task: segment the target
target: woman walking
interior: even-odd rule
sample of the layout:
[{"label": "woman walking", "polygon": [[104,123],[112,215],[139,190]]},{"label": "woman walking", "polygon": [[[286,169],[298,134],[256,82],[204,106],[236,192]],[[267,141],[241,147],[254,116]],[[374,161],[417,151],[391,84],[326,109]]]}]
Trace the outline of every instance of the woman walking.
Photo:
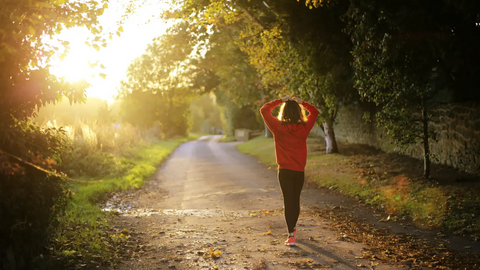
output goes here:
[{"label": "woman walking", "polygon": [[[288,230],[288,238],[284,243],[288,246],[295,246],[296,223],[297,223],[300,211],[300,195],[304,182],[304,170],[306,163],[307,152],[306,141],[308,135],[316,121],[319,112],[314,106],[298,98],[285,97],[266,103],[260,110],[263,118],[266,124],[274,136],[276,160],[278,167],[278,178],[284,200],[284,204],[285,218]],[[273,117],[271,111],[282,103],[279,114],[277,118]],[[308,117],[305,116],[305,112],[304,107],[309,113]]]}]

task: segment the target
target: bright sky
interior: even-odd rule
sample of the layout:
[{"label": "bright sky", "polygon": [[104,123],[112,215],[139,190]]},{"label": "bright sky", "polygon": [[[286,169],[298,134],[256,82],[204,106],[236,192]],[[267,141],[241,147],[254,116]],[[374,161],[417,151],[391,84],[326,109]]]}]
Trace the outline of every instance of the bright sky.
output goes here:
[{"label": "bright sky", "polygon": [[[164,34],[169,25],[158,17],[169,7],[163,0],[149,0],[126,19],[123,25],[124,30],[120,37],[115,34],[112,40],[107,38],[107,47],[101,47],[99,52],[84,43],[91,34],[87,29],[75,28],[65,30],[54,38],[69,41],[71,48],[68,55],[61,61],[58,56],[51,63],[51,71],[54,75],[65,78],[70,81],[75,81],[84,79],[92,85],[87,91],[88,97],[97,97],[111,102],[117,93],[121,80],[125,78],[127,68],[133,59],[143,54],[147,46],[153,38]],[[108,8],[100,19],[104,31],[111,31],[115,33],[119,26],[118,22],[124,13],[124,5],[129,0],[110,0]],[[94,63],[99,61],[99,66],[93,69],[89,67],[89,62]],[[105,80],[97,74],[106,73]],[[106,69],[100,69],[100,64],[104,65]]]}]

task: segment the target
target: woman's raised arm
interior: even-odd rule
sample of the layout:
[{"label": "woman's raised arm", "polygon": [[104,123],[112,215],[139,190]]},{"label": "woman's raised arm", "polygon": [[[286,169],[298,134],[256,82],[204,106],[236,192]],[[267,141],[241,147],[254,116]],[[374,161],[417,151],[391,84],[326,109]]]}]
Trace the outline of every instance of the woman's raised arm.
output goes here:
[{"label": "woman's raised arm", "polygon": [[307,117],[307,123],[306,127],[308,131],[309,132],[310,132],[314,125],[316,121],[319,114],[319,113],[318,109],[314,106],[305,101],[304,100],[301,104],[309,113],[309,115]]},{"label": "woman's raised arm", "polygon": [[260,110],[262,116],[266,124],[270,130],[270,131],[274,132],[276,129],[277,131],[280,126],[280,121],[274,117],[271,113],[272,110],[283,102],[283,99],[277,99],[264,104]]}]

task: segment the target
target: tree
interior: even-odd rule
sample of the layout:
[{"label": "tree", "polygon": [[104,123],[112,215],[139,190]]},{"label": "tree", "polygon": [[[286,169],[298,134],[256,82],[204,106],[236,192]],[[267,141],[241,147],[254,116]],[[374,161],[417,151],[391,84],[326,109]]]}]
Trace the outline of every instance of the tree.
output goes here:
[{"label": "tree", "polygon": [[193,38],[188,30],[189,26],[187,22],[181,23],[170,29],[166,35],[155,39],[148,46],[145,54],[134,60],[127,70],[127,80],[122,82],[119,97],[122,101],[122,111],[124,119],[137,127],[146,128],[161,126],[162,134],[168,137],[179,135],[185,135],[188,130],[188,105],[195,93],[192,87],[193,81],[192,76],[186,76],[192,72],[192,68],[188,61],[188,57],[193,51],[193,46],[190,46]]},{"label": "tree", "polygon": [[190,109],[192,121],[192,131],[195,132],[206,133],[210,133],[212,127],[216,130],[222,128],[220,109],[215,102],[215,97],[212,93],[208,93],[201,96],[193,100],[190,105]]},{"label": "tree", "polygon": [[[190,0],[185,2],[180,11],[176,12],[176,18],[193,19],[195,24],[208,27],[222,25],[229,29],[232,37],[239,48],[248,55],[248,61],[258,74],[262,88],[279,96],[292,93],[313,101],[319,108],[322,113],[319,118],[324,128],[328,154],[338,151],[334,134],[333,127],[338,107],[340,102],[349,100],[354,92],[349,77],[351,70],[349,63],[350,57],[349,50],[351,43],[346,35],[342,31],[343,22],[338,18],[346,9],[345,1],[339,4],[332,4],[324,9],[310,10],[300,4],[290,1],[275,2],[223,1],[219,0],[206,3],[199,1]],[[219,28],[212,28],[213,32]],[[333,16],[328,12],[334,12]]]},{"label": "tree", "polygon": [[[340,104],[347,104],[356,97],[351,80],[352,70],[350,66],[351,57],[350,52],[352,45],[348,37],[343,31],[344,23],[340,18],[346,11],[348,7],[348,1],[337,1],[333,3],[326,3],[317,9],[306,9],[302,4],[291,1],[268,2],[267,8],[276,15],[280,31],[285,34],[278,36],[278,46],[275,53],[275,57],[269,57],[275,60],[272,64],[278,72],[272,76],[275,80],[282,79],[279,84],[285,86],[304,99],[309,100],[319,108],[320,112],[318,120],[325,135],[326,153],[334,153],[338,151],[334,130],[334,126]],[[263,45],[271,40],[264,40]],[[262,57],[262,63],[266,62]]]},{"label": "tree", "polygon": [[429,139],[436,137],[429,128],[430,116],[429,108],[432,104],[437,93],[446,88],[462,96],[471,96],[474,83],[478,85],[480,69],[477,64],[480,59],[480,54],[477,49],[480,44],[480,30],[478,26],[478,17],[480,5],[477,1],[465,1],[460,4],[447,1],[360,1],[354,0],[346,17],[348,24],[347,29],[355,45],[353,51],[355,75],[355,86],[363,100],[374,102],[379,106],[375,116],[378,125],[384,127],[394,144],[407,145],[421,141],[424,149],[424,175],[427,179],[430,175],[430,158]]},{"label": "tree", "polygon": [[[209,80],[202,79],[201,81],[207,81],[214,82],[209,89],[215,94],[217,102],[221,106],[224,122],[224,131],[227,136],[234,136],[234,128],[245,128],[240,121],[235,120],[244,117],[248,117],[248,110],[252,111],[259,116],[259,109],[261,105],[261,94],[264,90],[260,84],[257,72],[248,62],[248,55],[240,50],[234,41],[235,29],[223,26],[214,26],[211,33],[208,38],[208,43],[205,47],[205,52],[204,56],[197,60],[191,63],[195,63],[196,69],[202,72],[197,72],[197,78],[205,78],[203,74],[207,74],[212,78]],[[249,128],[255,128],[255,125],[250,125]]]},{"label": "tree", "polygon": [[[88,85],[84,82],[73,84],[68,83],[50,74],[48,70],[48,63],[55,50],[59,49],[45,43],[44,39],[62,31],[62,29],[77,26],[84,26],[97,36],[101,31],[96,17],[102,14],[107,5],[96,1],[85,3],[58,1],[49,1],[3,0],[0,16],[0,22],[2,26],[0,33],[0,92],[2,96],[0,100],[0,124],[3,128],[14,126],[19,121],[25,121],[34,114],[35,110],[49,103],[54,103],[63,96],[68,97],[72,103],[84,99],[85,90]],[[17,140],[5,140],[1,136],[0,140],[4,142],[0,147],[5,152],[14,153],[20,156],[29,152],[24,146],[24,142]],[[94,45],[105,41],[99,35]],[[68,50],[68,42],[64,42],[65,49]],[[13,127],[9,132],[17,132]]]},{"label": "tree", "polygon": [[[167,13],[168,18],[182,19],[181,21],[190,23],[189,31],[196,41],[190,45],[195,47],[196,53],[192,53],[189,58],[189,63],[194,67],[191,76],[194,78],[192,88],[204,91],[212,91],[216,96],[217,103],[221,106],[224,123],[224,130],[227,136],[233,136],[234,129],[238,127],[234,120],[238,118],[238,113],[245,112],[252,109],[259,118],[258,110],[261,105],[261,94],[266,90],[261,86],[258,74],[254,68],[248,64],[248,55],[240,50],[235,40],[238,35],[239,29],[231,25],[207,23],[203,20],[196,20],[191,17],[199,15],[194,11],[191,13],[185,9],[181,9]],[[198,3],[191,2],[194,6]]]},{"label": "tree", "polygon": [[[101,29],[98,25],[97,16],[101,15],[107,6],[106,2],[92,1],[85,2],[58,0],[54,1],[40,0],[3,0],[0,15],[0,160],[0,196],[4,199],[0,201],[0,255],[1,264],[7,267],[30,269],[34,258],[42,251],[39,247],[43,246],[50,235],[57,216],[61,211],[67,197],[67,192],[62,177],[49,171],[60,160],[56,159],[64,144],[58,130],[54,129],[41,129],[32,122],[30,118],[37,109],[48,103],[55,102],[65,95],[73,102],[84,99],[86,83],[70,84],[51,75],[48,70],[48,62],[54,51],[58,49],[43,42],[47,37],[51,37],[66,28],[77,26],[87,27],[92,33],[98,36],[92,45],[97,46],[105,41],[100,37]],[[68,43],[64,41],[63,46],[68,50]],[[7,251],[9,256],[4,256]]]}]

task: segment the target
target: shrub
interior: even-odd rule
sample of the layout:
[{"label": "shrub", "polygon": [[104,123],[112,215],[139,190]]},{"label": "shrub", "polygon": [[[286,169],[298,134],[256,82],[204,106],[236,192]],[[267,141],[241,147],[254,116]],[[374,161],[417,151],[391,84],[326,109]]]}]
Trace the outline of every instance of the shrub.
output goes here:
[{"label": "shrub", "polygon": [[60,157],[61,161],[60,169],[72,177],[87,177],[91,178],[110,177],[118,176],[124,173],[129,166],[122,157],[127,156],[134,146],[146,140],[151,140],[152,136],[151,131],[140,132],[128,124],[103,124],[92,121],[85,121],[77,120],[74,125],[65,127],[66,133],[66,138],[69,144],[69,150],[62,153]]},{"label": "shrub", "polygon": [[35,258],[44,251],[42,248],[49,238],[57,222],[57,218],[60,211],[64,208],[69,192],[65,189],[64,180],[58,177],[52,176],[48,176],[44,173],[32,168],[26,168],[24,175],[10,175],[0,174],[0,213],[0,240],[0,248],[2,256],[0,260],[14,269],[30,269]]},{"label": "shrub", "polygon": [[28,269],[33,268],[34,260],[38,255],[44,252],[43,248],[56,225],[58,215],[65,207],[70,192],[66,189],[65,181],[61,175],[49,173],[44,168],[54,170],[50,167],[56,163],[51,157],[57,155],[63,146],[62,133],[55,129],[41,129],[29,122],[16,122],[4,134],[4,139],[0,143],[0,161],[2,165],[0,169],[0,215],[0,264],[9,269]]}]

